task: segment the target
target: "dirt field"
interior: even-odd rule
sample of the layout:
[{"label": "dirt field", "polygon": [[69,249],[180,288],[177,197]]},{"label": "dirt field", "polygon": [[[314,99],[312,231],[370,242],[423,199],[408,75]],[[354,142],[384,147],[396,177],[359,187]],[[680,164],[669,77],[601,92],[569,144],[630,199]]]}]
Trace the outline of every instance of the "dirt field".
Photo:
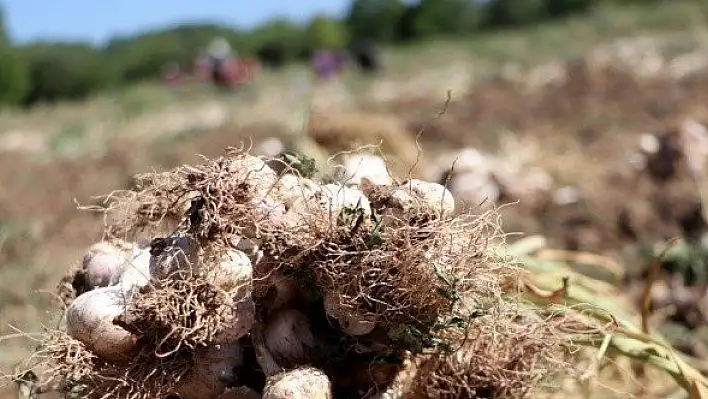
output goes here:
[{"label": "dirt field", "polygon": [[[681,79],[664,76],[642,77],[621,67],[591,67],[588,60],[562,64],[564,77],[537,88],[522,87],[507,77],[472,85],[468,93],[457,91],[444,116],[433,120],[433,116],[443,107],[444,95],[422,95],[360,105],[366,100],[338,103],[343,112],[361,112],[364,119],[371,108],[384,109],[388,116],[400,122],[411,140],[423,125],[429,125],[419,139],[426,156],[432,157],[444,151],[470,147],[508,157],[499,141],[501,132],[512,131],[520,144],[536,152],[532,165],[552,175],[557,187],[571,185],[580,190],[580,199],[569,205],[558,205],[548,196],[533,201],[502,193],[500,202],[521,201],[504,210],[505,231],[548,236],[552,247],[608,255],[641,276],[646,261],[637,255],[638,248],[681,235],[698,241],[706,231],[703,206],[697,187],[681,157],[670,158],[669,166],[660,156],[639,172],[629,163],[641,133],[653,133],[671,140],[686,119],[708,124],[708,65]],[[196,160],[196,154],[215,156],[228,146],[251,140],[257,143],[268,136],[286,136],[289,130],[286,124],[271,122],[267,124],[231,125],[189,134],[168,136],[154,140],[123,136],[105,140],[106,153],[96,157],[85,155],[57,158],[15,150],[1,152],[0,162],[0,334],[14,334],[13,326],[24,331],[37,331],[51,317],[44,310],[53,298],[51,293],[58,278],[80,258],[82,249],[99,238],[100,218],[77,208],[77,203],[92,204],[92,197],[131,185],[131,175],[154,168],[158,170]],[[0,342],[0,369],[7,372],[32,349],[32,340],[14,337]],[[692,308],[673,318],[678,325],[698,331],[708,323],[703,316],[686,321]],[[338,87],[331,85],[317,90],[335,92]],[[637,283],[634,277],[625,282],[631,290]],[[695,344],[683,348],[695,352]]]}]

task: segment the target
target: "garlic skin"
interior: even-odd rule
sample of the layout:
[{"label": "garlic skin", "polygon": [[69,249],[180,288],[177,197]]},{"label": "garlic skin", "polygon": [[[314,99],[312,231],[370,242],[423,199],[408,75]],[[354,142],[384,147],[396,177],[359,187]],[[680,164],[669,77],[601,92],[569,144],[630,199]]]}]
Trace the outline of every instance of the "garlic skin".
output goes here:
[{"label": "garlic skin", "polygon": [[263,199],[272,191],[278,180],[278,176],[276,172],[266,164],[266,162],[260,158],[247,154],[243,154],[232,160],[234,162],[230,167],[237,172],[238,178],[243,180],[250,188],[255,199]]},{"label": "garlic skin", "polygon": [[237,250],[228,250],[221,258],[218,263],[209,273],[209,278],[212,283],[221,289],[231,292],[245,286],[249,285],[252,277],[252,265],[250,259],[244,252]]},{"label": "garlic skin", "polygon": [[82,342],[88,349],[101,358],[105,360],[118,363],[130,360],[132,355],[138,348],[138,338],[114,323],[114,319],[126,312],[126,297],[123,291],[116,286],[98,288],[79,295],[67,309],[67,333],[72,337]]},{"label": "garlic skin", "polygon": [[285,215],[285,224],[294,227],[306,227],[311,225],[313,219],[333,225],[341,222],[340,216],[352,222],[361,215],[365,221],[368,221],[372,213],[370,201],[358,187],[346,186],[339,184],[328,184],[319,187],[310,197],[297,198]]},{"label": "garlic skin", "polygon": [[266,384],[263,394],[263,399],[333,399],[332,386],[331,382],[325,373],[320,370],[310,367],[303,367],[277,374],[268,378]]},{"label": "garlic skin", "polygon": [[239,234],[248,239],[255,240],[259,239],[259,226],[266,222],[272,226],[282,225],[285,221],[286,207],[283,203],[269,197],[265,197],[258,199],[254,199],[251,204],[252,208],[254,212],[251,220],[246,222],[242,223]]},{"label": "garlic skin", "polygon": [[321,187],[319,192],[323,194],[319,200],[320,205],[329,212],[333,216],[337,216],[346,209],[358,209],[362,210],[365,217],[371,216],[371,208],[369,200],[359,188],[335,184],[328,184]]}]

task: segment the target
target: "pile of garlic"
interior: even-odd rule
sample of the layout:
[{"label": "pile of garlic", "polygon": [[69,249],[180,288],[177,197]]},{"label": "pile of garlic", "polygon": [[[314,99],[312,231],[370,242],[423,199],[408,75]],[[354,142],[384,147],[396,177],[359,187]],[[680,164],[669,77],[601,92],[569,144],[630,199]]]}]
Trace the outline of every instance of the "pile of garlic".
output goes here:
[{"label": "pile of garlic", "polygon": [[[254,270],[272,260],[263,250],[257,221],[246,222],[230,239],[233,246],[217,258],[206,262],[200,256],[204,251],[197,239],[184,232],[160,239],[159,251],[154,240],[150,246],[116,238],[96,243],[88,249],[82,263],[83,284],[66,311],[66,333],[102,361],[117,365],[129,365],[138,352],[145,350],[146,340],[117,320],[129,318],[132,304],[140,294],[155,288],[158,282],[188,280],[199,273],[229,299],[219,305],[226,316],[206,344],[194,350],[194,363],[170,392],[171,397],[187,399],[234,398],[333,398],[332,375],[310,365],[311,356],[324,349],[311,328],[311,316],[289,305],[301,286],[285,276],[275,274],[268,282],[277,295],[266,302],[258,303],[254,294]],[[364,219],[372,216],[372,206],[367,194],[374,184],[385,185],[390,193],[387,208],[381,214],[386,224],[394,225],[409,208],[424,209],[440,218],[450,218],[455,210],[455,201],[450,192],[440,184],[414,179],[398,184],[381,176],[381,164],[372,183],[364,172],[349,176],[341,183],[322,184],[293,173],[278,174],[259,158],[244,154],[231,161],[232,170],[238,170],[239,183],[254,194],[247,204],[259,222],[277,226],[284,231],[308,223],[313,215],[334,225],[341,223],[343,215],[355,208]],[[370,334],[377,325],[377,319],[353,314],[325,295],[323,302],[324,310],[331,319],[337,321],[343,334],[354,337]],[[265,387],[255,388],[251,382],[238,375],[238,371],[250,367],[260,369],[266,378]],[[255,350],[255,364],[249,366],[245,352],[248,345]],[[351,161],[346,170],[355,169]],[[142,381],[127,381],[138,385]]]}]

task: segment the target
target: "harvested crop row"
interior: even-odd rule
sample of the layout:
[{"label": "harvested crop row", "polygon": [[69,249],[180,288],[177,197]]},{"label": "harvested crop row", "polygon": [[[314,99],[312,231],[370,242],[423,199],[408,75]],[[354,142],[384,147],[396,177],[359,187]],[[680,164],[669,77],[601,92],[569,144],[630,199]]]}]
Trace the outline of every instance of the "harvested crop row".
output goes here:
[{"label": "harvested crop row", "polygon": [[417,180],[376,184],[364,178],[356,184],[326,184],[310,180],[287,167],[272,169],[269,163],[240,150],[230,149],[225,156],[158,174],[141,176],[139,190],[114,193],[107,199],[105,240],[90,248],[80,269],[61,285],[68,304],[64,327],[48,334],[40,353],[45,378],[61,388],[88,398],[253,398],[528,397],[562,369],[566,334],[561,333],[562,317],[544,317],[503,292],[520,274],[513,262],[490,257],[487,246],[491,241],[504,239],[493,213],[455,215],[455,203],[450,192],[438,184]]}]

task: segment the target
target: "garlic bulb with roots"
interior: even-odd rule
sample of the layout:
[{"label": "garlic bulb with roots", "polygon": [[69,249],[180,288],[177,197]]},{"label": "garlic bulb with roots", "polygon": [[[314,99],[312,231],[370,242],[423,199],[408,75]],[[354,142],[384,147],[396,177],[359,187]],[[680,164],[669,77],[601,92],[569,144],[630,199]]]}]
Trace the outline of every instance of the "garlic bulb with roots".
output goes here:
[{"label": "garlic bulb with roots", "polygon": [[449,217],[455,212],[455,200],[451,192],[444,186],[433,182],[429,182],[417,179],[412,179],[402,184],[402,186],[410,190],[413,194],[422,199],[429,209],[433,211],[441,217]]},{"label": "garlic bulb with roots", "polygon": [[368,219],[371,214],[371,206],[369,201],[362,191],[357,188],[336,184],[328,184],[319,187],[310,198],[297,200],[288,213],[298,221],[305,215],[321,215],[328,216],[331,221],[336,222],[340,216],[344,216],[345,211],[349,210],[353,213],[361,212],[364,218]]},{"label": "garlic bulb with roots", "polygon": [[315,353],[317,344],[308,319],[304,314],[295,309],[283,309],[273,313],[268,318],[264,332],[264,341],[265,345],[279,366],[286,368],[294,367],[300,364],[307,363]]},{"label": "garlic bulb with roots", "polygon": [[126,310],[126,296],[119,286],[109,286],[89,291],[78,296],[67,309],[66,323],[67,333],[72,337],[82,342],[89,350],[102,359],[116,363],[130,360],[135,351],[139,348],[138,338],[123,328],[114,323],[115,318],[124,314]]},{"label": "garlic bulb with roots", "polygon": [[470,171],[464,170],[455,172],[449,177],[448,185],[452,193],[466,205],[477,207],[483,210],[489,209],[497,203],[501,195],[501,186],[496,182],[491,174],[474,170]]},{"label": "garlic bulb with roots", "polygon": [[244,252],[236,250],[228,250],[221,258],[215,266],[209,273],[210,280],[213,284],[226,291],[231,292],[238,289],[250,287],[250,283],[252,276],[252,266],[249,258]]},{"label": "garlic bulb with roots", "polygon": [[391,184],[393,181],[389,173],[386,163],[381,157],[371,154],[347,154],[343,156],[343,167],[338,172],[338,180],[344,184],[361,184],[362,179],[366,179],[372,183],[382,185]]},{"label": "garlic bulb with roots", "polygon": [[364,216],[367,217],[371,215],[371,210],[369,201],[360,189],[353,187],[346,186],[338,184],[328,184],[321,187],[320,192],[324,194],[319,200],[321,205],[328,209],[331,214],[338,215],[345,209],[360,209],[364,212]]},{"label": "garlic bulb with roots", "polygon": [[260,158],[246,154],[239,154],[236,158],[232,158],[232,169],[238,173],[238,177],[243,180],[243,182],[249,186],[253,198],[260,199],[265,198],[274,187],[278,179],[277,173],[267,165],[265,161]]},{"label": "garlic bulb with roots", "polygon": [[276,189],[273,195],[282,201],[286,208],[286,209],[290,209],[296,201],[300,199],[305,200],[311,197],[318,188],[317,184],[311,180],[291,173],[284,173],[279,179],[276,185]]},{"label": "garlic bulb with roots", "polygon": [[91,246],[82,259],[82,264],[86,282],[85,290],[90,290],[99,287],[104,287],[116,284],[120,278],[122,271],[122,266],[131,253],[132,249],[127,243],[122,243],[100,242]]},{"label": "garlic bulb with roots", "polygon": [[321,185],[310,197],[297,198],[284,216],[284,224],[293,228],[310,226],[315,221],[332,225],[342,223],[347,224],[352,223],[360,217],[367,221],[371,214],[371,206],[369,201],[366,197],[358,188],[335,184]]},{"label": "garlic bulb with roots", "polygon": [[342,309],[335,293],[327,292],[324,297],[324,305],[326,313],[338,321],[341,331],[352,336],[362,336],[370,333],[376,328],[376,317],[357,314],[353,311]]},{"label": "garlic bulb with roots", "polygon": [[[408,218],[412,216],[419,211],[420,206],[419,204],[420,200],[415,197],[410,191],[402,188],[396,188],[388,194],[388,196],[384,201],[385,206],[378,210],[384,226],[393,227],[403,224],[408,224]],[[365,192],[372,187],[368,183],[364,186]]]},{"label": "garlic bulb with roots", "polygon": [[325,373],[318,369],[310,367],[301,367],[271,376],[267,379],[263,394],[263,399],[329,399],[333,398],[331,381]]},{"label": "garlic bulb with roots", "polygon": [[157,254],[151,256],[149,266],[150,276],[157,280],[169,278],[186,278],[192,275],[196,264],[196,257],[197,245],[193,238],[186,236],[177,236],[175,237],[168,237],[160,240],[158,245],[162,248],[154,249],[155,245],[151,248],[151,252],[157,250]]},{"label": "garlic bulb with roots", "polygon": [[243,364],[243,351],[240,343],[235,342],[227,344],[218,344],[198,349],[195,355],[195,364],[182,379],[174,393],[181,399],[216,399],[230,386],[234,386],[239,381],[235,370]]},{"label": "garlic bulb with roots", "polygon": [[235,250],[229,250],[209,272],[208,277],[209,281],[222,290],[227,292],[232,303],[228,310],[222,329],[214,338],[214,342],[223,343],[238,340],[247,334],[255,322],[255,305],[251,296],[252,290],[252,265],[248,257],[243,252]]}]

